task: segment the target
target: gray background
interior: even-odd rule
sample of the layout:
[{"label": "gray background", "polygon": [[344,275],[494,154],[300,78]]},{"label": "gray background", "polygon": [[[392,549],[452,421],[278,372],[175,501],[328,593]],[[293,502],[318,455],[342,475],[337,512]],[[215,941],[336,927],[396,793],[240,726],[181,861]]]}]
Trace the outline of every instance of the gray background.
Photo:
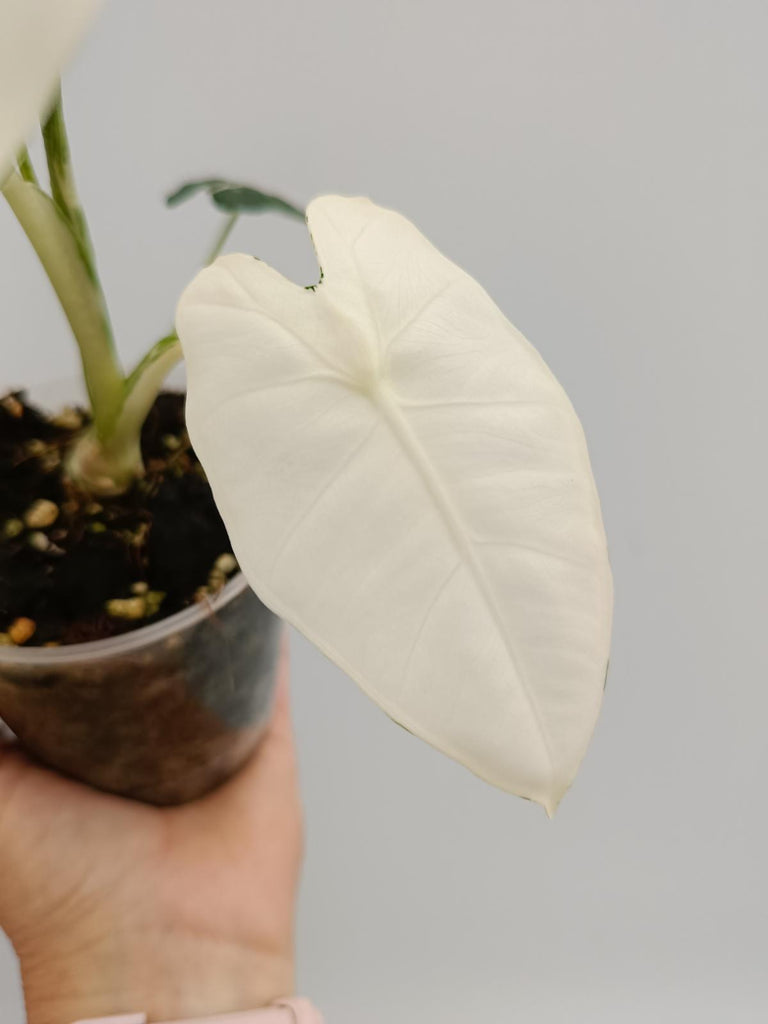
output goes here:
[{"label": "gray background", "polygon": [[[78,166],[123,351],[130,361],[167,328],[178,291],[195,269],[217,222],[204,202],[166,213],[159,200],[165,188],[199,172],[238,176],[304,201],[322,191],[365,193],[410,215],[437,244],[481,280],[556,371],[584,421],[604,509],[617,588],[612,667],[602,719],[579,777],[552,824],[537,807],[494,791],[393,725],[303,639],[294,636],[294,697],[310,832],[299,929],[300,983],[336,1024],[495,1021],[531,1024],[764,1021],[768,1011],[765,780],[768,659],[766,655],[766,201],[766,2],[683,0],[414,0],[251,3],[246,0],[124,0],[112,4],[68,78],[67,97]],[[73,350],[41,274],[6,210],[0,212],[0,301],[3,318],[2,384],[31,383],[73,372]],[[316,276],[303,227],[270,218],[241,224],[232,244],[268,259],[306,283]],[[11,953],[0,963],[2,1024],[23,1019]]]}]

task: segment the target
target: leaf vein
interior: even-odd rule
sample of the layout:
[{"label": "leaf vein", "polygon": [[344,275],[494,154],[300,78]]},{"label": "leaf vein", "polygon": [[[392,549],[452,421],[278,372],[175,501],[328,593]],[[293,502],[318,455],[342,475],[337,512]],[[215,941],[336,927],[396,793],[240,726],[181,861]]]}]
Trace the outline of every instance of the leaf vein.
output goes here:
[{"label": "leaf vein", "polygon": [[367,444],[380,425],[377,421],[372,426],[351,450],[334,470],[320,489],[313,497],[308,505],[302,512],[290,525],[287,532],[280,543],[268,570],[268,580],[272,581],[276,567],[301,526],[315,510],[322,499],[334,485],[347,467]]},{"label": "leaf vein", "polygon": [[374,395],[374,399],[387,423],[419,476],[446,528],[461,559],[467,567],[488,610],[514,669],[551,769],[555,768],[552,748],[530,685],[524,672],[500,614],[488,582],[485,571],[472,548],[471,536],[461,517],[456,511],[437,474],[430,464],[420,441],[403,415],[391,390],[383,384]]},{"label": "leaf vein", "polygon": [[436,591],[429,603],[411,644],[401,674],[403,681],[405,681],[413,658],[415,654],[418,644],[432,614],[440,598],[456,574],[463,564],[460,558],[449,572]]}]

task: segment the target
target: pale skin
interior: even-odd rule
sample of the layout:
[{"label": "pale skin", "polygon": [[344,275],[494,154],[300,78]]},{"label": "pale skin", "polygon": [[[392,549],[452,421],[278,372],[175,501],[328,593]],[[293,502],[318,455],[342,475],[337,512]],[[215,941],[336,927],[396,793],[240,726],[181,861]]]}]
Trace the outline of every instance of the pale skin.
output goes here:
[{"label": "pale skin", "polygon": [[63,1024],[94,1016],[144,1011],[153,1022],[261,1007],[294,991],[293,919],[302,855],[302,817],[289,706],[287,649],[284,645],[277,696],[270,726],[254,757],[235,778],[207,797],[179,808],[159,809],[100,793],[59,776],[33,763],[11,745],[0,746],[0,922],[20,959],[29,1024]]}]

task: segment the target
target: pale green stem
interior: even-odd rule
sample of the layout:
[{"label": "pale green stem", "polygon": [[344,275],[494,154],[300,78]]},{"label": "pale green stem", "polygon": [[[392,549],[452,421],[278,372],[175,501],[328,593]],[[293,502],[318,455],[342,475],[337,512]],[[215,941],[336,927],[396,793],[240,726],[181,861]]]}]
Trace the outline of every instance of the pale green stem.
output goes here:
[{"label": "pale green stem", "polygon": [[[140,437],[143,424],[168,373],[183,357],[177,334],[173,331],[156,343],[125,380],[124,400],[120,412],[107,437],[100,441],[88,430],[73,447],[67,465],[69,475],[85,489],[98,494],[114,494],[126,489],[143,470],[140,447]],[[212,262],[222,249],[239,216],[236,211],[226,221],[208,257],[208,263]]]},{"label": "pale green stem", "polygon": [[[96,263],[87,223],[78,198],[73,175],[60,93],[52,111],[42,127],[53,198],[41,191],[26,147],[17,158],[19,173],[13,172],[2,184],[2,191],[34,248],[61,303],[79,346],[93,417],[93,426],[74,444],[67,462],[68,475],[83,488],[99,494],[116,494],[126,489],[143,470],[140,447],[141,428],[167,375],[183,356],[175,331],[159,341],[124,381],[115,352],[107,309],[96,268]],[[211,264],[218,257],[238,220],[239,212],[235,210],[226,220],[205,262]]]},{"label": "pale green stem", "polygon": [[[96,286],[101,290],[96,265],[94,250],[85,216],[79,200],[76,187],[64,117],[62,98],[59,88],[53,108],[45,121],[41,124],[49,175],[52,198],[70,224],[73,233],[81,250],[81,256]],[[102,304],[106,315],[106,302],[102,300]]]},{"label": "pale green stem", "polygon": [[96,430],[99,437],[107,437],[121,408],[124,392],[123,378],[113,350],[101,292],[82,260],[80,247],[73,234],[69,223],[53,201],[36,186],[13,171],[3,183],[2,192],[36,252],[61,304],[79,347]]},{"label": "pale green stem", "polygon": [[118,418],[108,438],[101,442],[88,430],[73,447],[67,465],[68,474],[86,490],[99,494],[115,494],[125,490],[143,470],[140,445],[141,429],[166,376],[182,357],[181,348],[175,333],[160,340],[138,365],[127,380],[125,399]]},{"label": "pale green stem", "polygon": [[159,341],[141,361],[131,374],[126,383],[126,396],[114,434],[115,438],[122,432],[140,431],[166,376],[182,358],[182,350],[177,336],[174,332]]},{"label": "pale green stem", "polygon": [[239,217],[239,211],[235,211],[227,217],[222,229],[217,237],[213,246],[207,257],[206,265],[213,263],[222,250],[234,227]]},{"label": "pale green stem", "polygon": [[[124,404],[109,440],[110,448],[130,445],[132,438],[138,435],[166,376],[183,356],[177,333],[173,332],[158,341],[134,369],[126,380]],[[226,220],[207,259],[208,265],[214,261],[226,242],[239,216],[239,212],[234,212]]]}]

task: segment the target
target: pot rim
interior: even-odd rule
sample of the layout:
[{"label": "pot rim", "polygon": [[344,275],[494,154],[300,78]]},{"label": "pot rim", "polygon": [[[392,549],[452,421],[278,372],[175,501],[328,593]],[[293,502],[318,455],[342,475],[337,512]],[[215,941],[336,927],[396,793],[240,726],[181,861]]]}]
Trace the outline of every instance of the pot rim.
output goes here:
[{"label": "pot rim", "polygon": [[49,647],[0,646],[0,665],[9,665],[31,667],[47,667],[75,661],[91,661],[137,651],[160,641],[173,634],[192,627],[213,616],[248,589],[248,582],[240,570],[222,589],[215,597],[189,606],[155,623],[112,637],[88,642]]}]

